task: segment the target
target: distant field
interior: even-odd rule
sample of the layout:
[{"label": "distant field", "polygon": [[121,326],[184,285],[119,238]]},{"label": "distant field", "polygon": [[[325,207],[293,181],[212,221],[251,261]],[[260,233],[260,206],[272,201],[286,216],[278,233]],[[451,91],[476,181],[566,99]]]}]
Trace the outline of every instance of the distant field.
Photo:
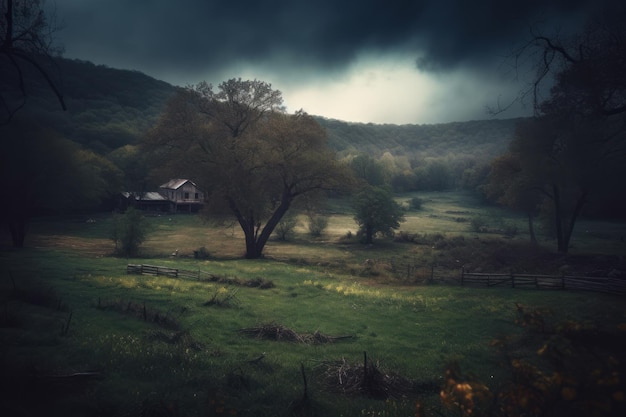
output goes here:
[{"label": "distant field", "polygon": [[[60,219],[35,219],[27,239],[27,248],[17,251],[3,245],[0,251],[0,339],[6,371],[0,379],[0,405],[8,416],[22,409],[33,415],[77,415],[276,416],[299,415],[295,409],[324,416],[413,416],[418,401],[428,416],[458,416],[458,410],[446,410],[438,400],[447,364],[455,362],[478,379],[494,386],[508,377],[492,342],[497,338],[520,336],[516,305],[540,312],[547,322],[600,323],[603,329],[625,328],[626,314],[621,297],[593,293],[471,288],[443,285],[415,285],[395,263],[408,262],[421,265],[427,272],[435,263],[445,274],[456,274],[460,265],[485,268],[532,267],[551,269],[567,264],[582,268],[581,258],[595,269],[600,265],[575,253],[567,259],[547,251],[526,253],[524,232],[508,240],[497,233],[475,233],[469,229],[472,216],[489,216],[493,230],[510,221],[523,226],[523,220],[496,208],[483,209],[470,195],[450,193],[420,194],[425,201],[422,210],[408,213],[401,230],[421,235],[415,243],[402,243],[380,238],[372,247],[344,237],[357,231],[345,201],[336,201],[329,207],[330,225],[321,238],[309,238],[303,219],[292,242],[270,241],[264,260],[242,260],[243,242],[239,229],[210,227],[195,216],[184,215],[151,217],[152,234],[142,247],[142,258],[128,259],[110,257],[114,245],[108,238],[111,222],[110,215],[84,216]],[[385,400],[343,394],[328,384],[335,365],[361,367],[364,353],[377,368],[412,382],[409,392]],[[617,261],[624,226],[583,222],[587,231],[584,246],[576,240],[575,247],[609,248],[608,253],[597,252],[590,258]],[[208,272],[225,279],[220,283],[126,274],[127,263],[159,265]],[[312,344],[248,336],[242,329],[258,329],[272,324],[305,335],[339,337],[334,343]],[[193,252],[204,245],[212,256],[206,260],[193,259]],[[243,284],[261,279],[274,285],[263,290]],[[537,353],[536,340],[522,353],[530,358]],[[308,400],[303,402],[303,368],[308,380]],[[94,379],[71,375],[92,372]]]},{"label": "distant field", "polygon": [[[423,200],[422,210],[407,210],[399,231],[418,236],[417,244],[395,243],[385,238],[378,239],[372,247],[360,245],[356,236],[357,226],[350,211],[350,200],[331,200],[325,212],[330,223],[322,236],[313,239],[308,233],[306,216],[300,216],[295,237],[286,243],[272,238],[264,251],[267,257],[279,260],[346,265],[352,268],[370,258],[387,261],[391,258],[416,263],[429,268],[433,262],[449,266],[451,260],[462,266],[467,263],[477,267],[477,261],[483,262],[482,269],[497,272],[493,268],[506,268],[506,258],[497,263],[481,259],[488,256],[492,245],[509,251],[509,268],[518,268],[517,261],[524,262],[527,255],[529,238],[526,219],[516,213],[493,206],[484,206],[473,194],[456,192],[434,192],[398,196],[398,201],[407,208],[411,198],[417,195]],[[224,259],[241,258],[244,252],[243,234],[237,225],[224,226],[209,225],[196,215],[163,215],[150,217],[151,231],[141,250],[144,256],[162,258],[177,252],[180,257],[192,257],[194,252],[203,246],[213,258]],[[108,256],[114,251],[114,245],[110,239],[111,219],[109,214],[57,219],[34,219],[26,243],[31,246],[78,249],[93,256]],[[583,220],[578,221],[571,246],[570,256],[602,255],[619,257],[626,253],[626,224]],[[543,255],[540,259],[544,264],[526,265],[537,272],[552,273],[566,262],[563,258],[560,264],[545,261],[547,256],[553,260],[560,258],[554,251],[556,241],[542,234],[541,224],[537,221],[535,225]],[[482,234],[475,231],[472,223],[476,218],[486,227]],[[4,245],[9,243],[8,236],[4,234]],[[506,230],[515,230],[513,235],[506,235]],[[96,221],[87,224],[89,217]]]}]

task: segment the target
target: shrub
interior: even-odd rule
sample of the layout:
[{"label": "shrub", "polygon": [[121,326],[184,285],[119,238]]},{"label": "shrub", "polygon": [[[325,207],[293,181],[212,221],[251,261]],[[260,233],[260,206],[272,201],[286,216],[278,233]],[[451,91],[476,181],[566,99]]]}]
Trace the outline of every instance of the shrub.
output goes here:
[{"label": "shrub", "polygon": [[413,197],[409,202],[409,208],[413,210],[421,210],[423,207],[424,200],[422,198],[418,197]]},{"label": "shrub", "polygon": [[408,231],[400,231],[394,235],[394,241],[404,243],[417,243],[418,235],[414,233],[406,232]]},{"label": "shrub", "polygon": [[111,234],[111,238],[115,243],[115,250],[117,254],[128,257],[137,255],[140,246],[146,238],[148,233],[148,225],[146,219],[140,211],[131,207],[127,209],[125,213],[116,215],[114,218],[113,228]]},{"label": "shrub", "polygon": [[292,240],[295,234],[294,230],[297,224],[297,217],[290,215],[285,215],[281,220],[275,228],[274,233],[279,240],[284,241]]},{"label": "shrub", "polygon": [[311,236],[317,237],[321,236],[326,229],[328,225],[328,218],[324,216],[319,215],[309,214],[309,220],[308,229]]},{"label": "shrub", "polygon": [[470,225],[471,231],[479,233],[485,233],[488,229],[487,224],[488,226],[488,222],[487,219],[483,216],[473,216],[470,222]]},{"label": "shrub", "polygon": [[345,243],[348,242],[353,242],[355,235],[356,234],[349,230],[343,235],[339,238],[340,241]]},{"label": "shrub", "polygon": [[194,258],[199,259],[208,259],[210,256],[210,254],[206,247],[203,246],[198,249],[199,250],[194,251]]},{"label": "shrub", "polygon": [[503,234],[507,237],[515,237],[518,233],[518,229],[515,225],[507,223],[503,227]]}]

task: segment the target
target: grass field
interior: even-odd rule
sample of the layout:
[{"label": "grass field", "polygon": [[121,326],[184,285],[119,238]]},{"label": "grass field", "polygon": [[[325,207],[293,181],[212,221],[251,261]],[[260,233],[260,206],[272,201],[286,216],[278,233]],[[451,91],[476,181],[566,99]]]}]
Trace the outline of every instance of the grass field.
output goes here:
[{"label": "grass field", "polygon": [[[348,416],[416,416],[416,402],[424,406],[424,415],[460,415],[441,406],[438,393],[445,382],[446,365],[455,361],[472,377],[494,386],[510,377],[492,343],[495,339],[522,335],[516,304],[538,311],[549,308],[548,322],[596,323],[607,329],[623,328],[626,320],[623,298],[596,293],[471,288],[441,285],[416,285],[393,265],[401,260],[422,265],[427,271],[435,261],[443,274],[455,274],[460,264],[483,268],[511,267],[557,269],[565,265],[575,268],[623,267],[618,256],[623,225],[616,228],[590,223],[585,245],[611,249],[589,255],[576,251],[567,259],[545,249],[525,255],[523,232],[510,240],[470,231],[470,217],[486,213],[466,195],[428,194],[423,211],[409,212],[402,230],[421,235],[416,244],[381,240],[371,247],[343,237],[356,228],[343,202],[331,206],[329,228],[321,238],[309,238],[302,223],[292,242],[271,241],[262,260],[242,260],[243,240],[237,228],[211,228],[195,216],[150,217],[152,232],[142,248],[142,259],[112,258],[113,244],[108,238],[111,221],[109,215],[91,216],[96,222],[87,222],[85,217],[34,220],[23,251],[1,247],[0,332],[3,366],[0,409],[3,415],[211,416],[216,415],[272,416],[293,415]],[[357,394],[332,379],[346,370],[363,368],[364,353],[382,374],[396,376],[409,388],[385,399]],[[214,282],[126,274],[127,263],[142,263],[205,271],[226,279]],[[494,209],[489,212],[495,230],[504,222],[524,222]],[[203,246],[211,253],[211,259],[195,260],[192,253]],[[263,289],[244,285],[260,278],[274,286]],[[275,334],[259,337],[262,329],[272,329]],[[331,343],[311,343],[325,338],[338,338]],[[302,370],[309,386],[305,398]],[[536,355],[531,344],[524,355]],[[288,339],[293,332],[301,336],[295,340]]]}]

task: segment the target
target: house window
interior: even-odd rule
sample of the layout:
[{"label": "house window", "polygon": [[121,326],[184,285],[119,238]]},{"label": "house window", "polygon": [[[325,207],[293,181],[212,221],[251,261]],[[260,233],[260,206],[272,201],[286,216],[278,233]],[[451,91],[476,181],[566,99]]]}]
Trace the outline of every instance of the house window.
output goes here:
[{"label": "house window", "polygon": [[189,194],[190,193],[186,192],[184,194],[184,199],[189,199]]},{"label": "house window", "polygon": [[196,192],[194,196],[195,200],[198,200],[199,198],[199,194],[197,193]]}]

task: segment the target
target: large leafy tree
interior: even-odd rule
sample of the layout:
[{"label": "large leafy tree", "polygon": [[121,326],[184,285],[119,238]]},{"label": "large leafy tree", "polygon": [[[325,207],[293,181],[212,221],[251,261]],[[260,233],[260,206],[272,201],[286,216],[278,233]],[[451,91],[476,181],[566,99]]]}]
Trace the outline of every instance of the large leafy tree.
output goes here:
[{"label": "large leafy tree", "polygon": [[54,46],[53,35],[57,29],[54,19],[46,16],[43,10],[43,0],[0,0],[0,66],[3,79],[0,83],[2,87],[0,95],[0,124],[4,124],[13,118],[13,115],[23,107],[26,101],[28,72],[32,71],[41,78],[53,93],[64,110],[66,106],[63,96],[59,88],[59,82],[54,80],[53,71],[49,65],[53,57],[60,55],[62,48]]},{"label": "large leafy tree", "polygon": [[369,155],[363,154],[357,156],[350,161],[350,166],[357,178],[372,186],[383,186],[387,181],[387,177],[384,166]]},{"label": "large leafy tree", "polygon": [[393,195],[388,189],[383,187],[365,186],[355,195],[353,203],[354,215],[354,219],[358,225],[360,234],[362,234],[364,243],[371,244],[375,235],[378,233],[389,235],[393,233],[393,230],[399,228],[400,223],[404,221],[404,212],[401,206],[393,199]]},{"label": "large leafy tree", "polygon": [[262,81],[244,81],[240,79],[231,79],[219,85],[217,90],[205,83],[180,91],[170,102],[157,125],[148,136],[145,145],[155,157],[153,161],[163,168],[162,175],[184,175],[194,178],[207,192],[207,214],[213,218],[226,216],[234,219],[244,232],[247,258],[258,258],[262,256],[264,248],[273,231],[283,217],[297,202],[329,190],[343,188],[350,178],[348,170],[335,160],[335,156],[326,145],[326,133],[313,118],[302,111],[292,115],[283,112],[281,93]]}]

